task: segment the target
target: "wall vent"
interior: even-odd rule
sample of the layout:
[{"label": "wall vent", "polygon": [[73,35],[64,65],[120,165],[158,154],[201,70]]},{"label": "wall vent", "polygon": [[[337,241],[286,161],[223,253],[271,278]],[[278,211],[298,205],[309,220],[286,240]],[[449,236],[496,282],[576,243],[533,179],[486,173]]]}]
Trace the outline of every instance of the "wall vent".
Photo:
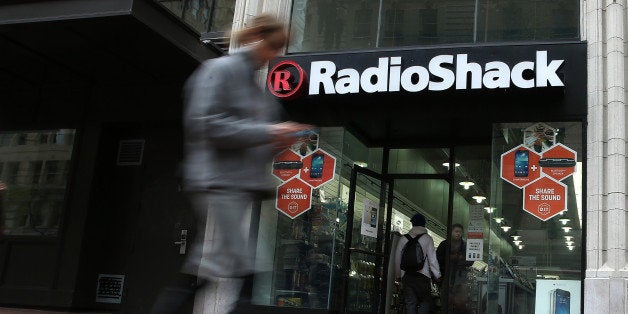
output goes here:
[{"label": "wall vent", "polygon": [[96,302],[103,303],[111,303],[120,304],[121,302],[125,276],[123,275],[99,274],[98,279],[96,295]]},{"label": "wall vent", "polygon": [[117,166],[132,166],[141,165],[142,161],[144,148],[145,140],[121,140],[119,143],[119,148],[117,158]]}]

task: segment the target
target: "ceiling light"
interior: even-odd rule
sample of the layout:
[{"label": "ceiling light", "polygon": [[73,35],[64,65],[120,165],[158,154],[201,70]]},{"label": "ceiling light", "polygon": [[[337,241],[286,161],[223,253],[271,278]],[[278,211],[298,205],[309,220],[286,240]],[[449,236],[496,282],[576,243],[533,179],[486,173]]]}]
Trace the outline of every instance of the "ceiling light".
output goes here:
[{"label": "ceiling light", "polygon": [[465,190],[468,190],[470,186],[476,185],[475,184],[475,183],[470,181],[468,178],[466,181],[463,181],[458,184],[463,186]]},{"label": "ceiling light", "polygon": [[495,217],[494,220],[497,222],[495,223],[501,224],[503,222],[504,218],[499,217]]},{"label": "ceiling light", "polygon": [[524,245],[519,245],[518,247],[520,250],[524,248]]},{"label": "ceiling light", "polygon": [[571,252],[574,248],[574,246],[567,246],[567,247]]},{"label": "ceiling light", "polygon": [[490,214],[493,213],[496,208],[494,207],[486,206],[488,207],[484,207],[484,208],[487,212],[488,213]]},{"label": "ceiling light", "polygon": [[473,196],[471,197],[476,200],[477,203],[481,203],[482,201],[486,199],[486,197],[478,195]]},{"label": "ceiling light", "polygon": [[558,220],[563,224],[561,225],[565,225],[571,220],[567,218],[563,218]]},{"label": "ceiling light", "polygon": [[514,240],[513,243],[518,246],[519,245],[523,242],[520,240]]},{"label": "ceiling light", "polygon": [[[449,162],[445,162],[442,164],[443,166],[448,168],[449,166]],[[461,164],[456,162],[455,165],[455,167],[459,167],[460,165]]]},{"label": "ceiling light", "polygon": [[567,233],[573,228],[571,227],[562,227],[562,229],[563,229],[565,233]]},{"label": "ceiling light", "polygon": [[512,228],[509,226],[504,225],[506,226],[501,226],[501,228],[505,231],[503,232],[507,232]]},{"label": "ceiling light", "polygon": [[354,165],[356,165],[363,168],[367,168],[368,164],[366,162],[360,161],[356,161],[355,160]]},{"label": "ceiling light", "polygon": [[565,243],[569,246],[573,245],[575,242],[573,241],[566,241]]},{"label": "ceiling light", "polygon": [[567,240],[565,241],[570,241],[575,237],[571,236],[565,236],[563,237]]},{"label": "ceiling light", "polygon": [[511,236],[514,240],[518,240],[522,237],[519,235],[515,235]]}]

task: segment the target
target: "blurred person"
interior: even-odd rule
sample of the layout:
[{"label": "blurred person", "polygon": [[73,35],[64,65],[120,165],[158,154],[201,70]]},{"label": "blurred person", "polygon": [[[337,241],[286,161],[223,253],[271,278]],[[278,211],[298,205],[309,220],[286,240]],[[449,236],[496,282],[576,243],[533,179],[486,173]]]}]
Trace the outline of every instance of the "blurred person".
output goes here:
[{"label": "blurred person", "polygon": [[[466,300],[467,296],[461,289],[457,289],[458,285],[462,285],[466,284],[467,280],[468,267],[472,265],[473,261],[466,261],[466,242],[461,238],[464,230],[462,224],[456,223],[452,225],[451,237],[451,241],[447,239],[441,242],[437,248],[436,253],[441,272],[443,273],[448,280],[449,298],[449,308],[452,313],[464,313],[466,310],[466,303],[459,300]],[[446,259],[449,251],[449,266],[447,269]]]},{"label": "blurred person", "polygon": [[[255,272],[255,255],[256,243],[249,243],[250,216],[252,203],[272,194],[274,187],[268,166],[275,154],[294,143],[296,133],[312,126],[291,122],[278,123],[280,106],[259,87],[255,79],[255,72],[271,59],[280,55],[287,41],[287,33],[285,25],[272,16],[264,14],[254,18],[248,26],[236,34],[235,38],[242,47],[234,54],[204,61],[186,82],[183,120],[185,136],[184,185],[199,224],[196,239],[182,268],[182,273],[198,277],[200,282],[207,282],[210,286],[220,282],[221,287],[228,283],[231,290],[237,291],[247,277],[249,281]],[[191,283],[182,275],[181,282],[161,293],[151,313],[176,313],[183,302],[203,285]],[[236,300],[220,300],[225,303],[222,308],[204,312],[229,313],[235,306]],[[207,230],[212,230],[212,234],[205,234]]]},{"label": "blurred person", "polygon": [[[397,245],[395,254],[396,274],[402,284],[403,296],[407,314],[424,313],[430,313],[430,309],[432,304],[431,293],[431,278],[438,282],[441,278],[441,274],[437,260],[435,251],[433,238],[427,233],[427,229],[425,228],[426,220],[422,214],[418,213],[411,218],[412,227],[408,233],[399,239]],[[404,271],[401,269],[402,257],[404,250],[411,239],[417,242],[420,246],[424,255],[423,260],[423,267],[416,271]]]}]

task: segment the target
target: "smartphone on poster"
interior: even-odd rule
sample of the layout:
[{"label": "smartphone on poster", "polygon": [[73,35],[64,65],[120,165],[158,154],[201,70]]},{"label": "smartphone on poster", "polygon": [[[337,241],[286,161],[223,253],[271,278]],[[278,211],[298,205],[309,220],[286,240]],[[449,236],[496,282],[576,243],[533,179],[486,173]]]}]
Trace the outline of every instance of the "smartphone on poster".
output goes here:
[{"label": "smartphone on poster", "polygon": [[551,299],[551,309],[550,313],[555,314],[570,314],[570,292],[566,290],[558,289],[552,290]]},{"label": "smartphone on poster", "polygon": [[312,155],[310,171],[310,178],[321,178],[322,176],[323,169],[324,165],[324,154],[318,153],[316,153]]},{"label": "smartphone on poster", "polygon": [[371,208],[370,217],[370,225],[372,228],[376,228],[377,226],[377,212],[378,212],[377,208]]},{"label": "smartphone on poster", "polygon": [[520,149],[515,152],[514,165],[514,176],[517,177],[527,177],[528,175],[529,161],[529,151],[524,149]]}]

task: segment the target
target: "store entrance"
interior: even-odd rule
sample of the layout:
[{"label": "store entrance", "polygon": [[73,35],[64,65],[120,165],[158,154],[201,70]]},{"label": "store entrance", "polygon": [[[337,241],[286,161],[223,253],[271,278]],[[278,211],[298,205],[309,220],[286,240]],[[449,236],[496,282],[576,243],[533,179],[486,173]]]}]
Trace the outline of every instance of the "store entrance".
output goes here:
[{"label": "store entrance", "polygon": [[[349,313],[400,313],[403,307],[401,291],[397,279],[394,256],[397,240],[411,229],[409,218],[419,212],[426,217],[428,233],[440,243],[446,230],[450,203],[448,173],[438,174],[381,174],[356,165],[351,172],[347,221],[353,221],[353,224],[347,224],[346,243],[351,243],[345,250],[342,268],[348,271],[347,279],[344,284],[345,310]],[[440,301],[435,295],[433,308],[438,309]]]},{"label": "store entrance", "polygon": [[[461,159],[455,157],[453,148],[383,149],[383,163],[380,172],[354,165],[350,176],[347,220],[354,223],[346,225],[346,243],[351,243],[344,250],[343,268],[347,271],[344,284],[344,309],[346,313],[404,313],[403,294],[397,278],[395,255],[398,240],[412,229],[410,218],[418,212],[425,216],[427,233],[434,239],[434,249],[439,248],[439,267],[451,271],[443,271],[443,285],[434,285],[434,292],[430,298],[432,312],[437,313],[447,313],[462,310],[478,310],[479,304],[475,291],[478,284],[471,279],[480,265],[473,266],[474,262],[457,262],[460,258],[464,259],[464,252],[458,248],[451,256],[451,242],[452,226],[467,225],[469,208],[476,201],[471,197],[482,193],[483,187],[477,173],[471,173],[481,162],[476,159],[490,159],[490,154],[483,154],[489,147],[456,148],[467,167],[461,166]],[[471,176],[476,177],[477,186],[467,189],[459,183]],[[487,180],[490,172],[483,168]],[[455,165],[455,169],[450,169],[449,164]]]}]

